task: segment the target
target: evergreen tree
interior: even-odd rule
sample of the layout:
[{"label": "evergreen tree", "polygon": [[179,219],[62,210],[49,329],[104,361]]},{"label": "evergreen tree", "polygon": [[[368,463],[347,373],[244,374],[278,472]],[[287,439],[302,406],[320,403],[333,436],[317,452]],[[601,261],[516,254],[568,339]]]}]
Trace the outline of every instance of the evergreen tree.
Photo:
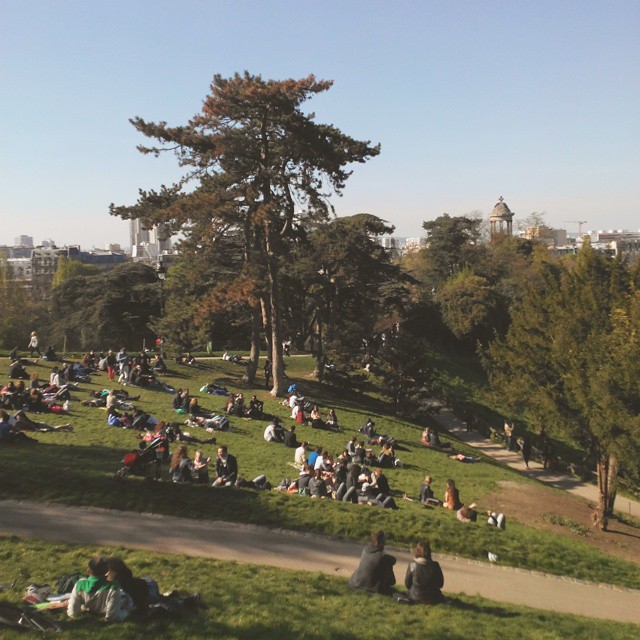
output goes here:
[{"label": "evergreen tree", "polygon": [[[333,192],[340,194],[351,172],[346,167],[355,162],[363,162],[379,153],[379,147],[350,138],[331,125],[316,124],[313,114],[303,114],[301,106],[309,98],[330,88],[331,82],[317,80],[312,76],[296,80],[274,81],[245,73],[228,78],[214,76],[210,94],[205,99],[202,111],[183,126],[170,127],[164,122],[150,123],[138,117],[131,122],[144,135],[160,142],[158,147],[139,147],[143,153],[158,154],[165,151],[176,153],[180,165],[188,170],[181,182],[158,192],[142,192],[137,205],[130,207],[111,207],[111,213],[125,217],[143,217],[148,224],[166,223],[170,232],[182,231],[195,245],[210,246],[217,235],[234,228],[244,233],[246,262],[251,272],[256,263],[262,264],[266,278],[266,294],[261,301],[269,328],[274,386],[271,394],[278,395],[285,391],[283,358],[281,349],[283,309],[280,276],[288,246],[307,218],[325,219],[332,210],[327,198]],[[255,304],[252,318],[260,317]],[[245,278],[256,278],[252,272]],[[301,217],[297,208],[304,209]]]},{"label": "evergreen tree", "polygon": [[562,434],[596,454],[600,497],[594,523],[605,530],[613,509],[619,463],[637,471],[640,436],[638,429],[638,411],[640,407],[640,386],[631,379],[637,370],[638,300],[630,289],[629,273],[621,262],[597,255],[587,243],[575,261],[562,265],[546,264],[541,284],[529,287],[512,313],[512,323],[505,338],[494,342],[487,351],[485,361],[493,388],[510,408],[538,421],[545,430]]}]

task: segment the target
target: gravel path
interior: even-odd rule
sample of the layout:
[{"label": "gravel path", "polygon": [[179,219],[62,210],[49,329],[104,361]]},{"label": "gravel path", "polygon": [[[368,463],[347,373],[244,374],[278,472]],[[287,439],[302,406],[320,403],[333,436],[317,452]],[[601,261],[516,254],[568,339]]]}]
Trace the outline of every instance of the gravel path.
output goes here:
[{"label": "gravel path", "polygon": [[[361,544],[314,535],[218,521],[202,521],[151,514],[116,511],[90,507],[71,507],[54,504],[11,501],[0,501],[0,534],[93,546],[114,545],[166,553],[205,557],[267,565],[287,569],[326,573],[347,578],[357,565],[361,551]],[[462,593],[479,595],[492,600],[559,612],[640,624],[640,591],[596,584],[448,556],[437,555],[445,576],[445,591],[450,594]],[[410,554],[405,550],[389,549],[397,557],[396,576],[399,582],[403,580]]]}]

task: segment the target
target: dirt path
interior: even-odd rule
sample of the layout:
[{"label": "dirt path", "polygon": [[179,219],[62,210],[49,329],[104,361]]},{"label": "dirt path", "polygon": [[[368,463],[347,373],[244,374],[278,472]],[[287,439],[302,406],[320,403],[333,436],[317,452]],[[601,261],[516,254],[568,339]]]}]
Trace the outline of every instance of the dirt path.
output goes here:
[{"label": "dirt path", "polygon": [[[346,578],[353,572],[359,560],[361,545],[357,543],[290,531],[216,521],[202,521],[149,514],[115,511],[89,507],[72,507],[50,504],[9,501],[0,501],[0,535],[10,535],[91,546],[116,545],[159,552],[206,557],[268,565],[288,569],[321,572]],[[595,584],[447,556],[437,556],[445,575],[445,591],[451,594],[461,593],[476,594],[492,600],[566,613],[640,624],[640,591]],[[411,555],[405,550],[389,550],[397,557],[396,576],[400,582],[403,578]]]},{"label": "dirt path", "polygon": [[[522,456],[518,453],[510,451],[489,439],[475,432],[467,432],[461,421],[449,410],[444,410],[433,419],[461,441],[479,450],[498,461],[529,476],[556,488],[565,490],[592,502],[598,503],[598,491],[596,486],[554,471],[543,469],[541,464],[531,461],[529,470],[526,469]],[[640,503],[622,496],[618,496],[615,505],[616,510],[640,519]]]}]

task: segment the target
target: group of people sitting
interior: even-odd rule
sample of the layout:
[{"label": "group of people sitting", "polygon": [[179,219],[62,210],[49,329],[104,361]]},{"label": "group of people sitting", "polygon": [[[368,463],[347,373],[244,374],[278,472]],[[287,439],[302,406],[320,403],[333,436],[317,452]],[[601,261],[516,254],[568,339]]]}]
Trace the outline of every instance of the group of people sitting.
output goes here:
[{"label": "group of people sitting", "polygon": [[161,594],[157,583],[152,577],[136,578],[123,560],[117,557],[106,558],[97,556],[88,561],[87,578],[78,580],[71,591],[67,606],[67,614],[71,619],[78,618],[85,613],[104,617],[107,622],[118,622],[130,618],[142,620],[152,617],[164,616],[186,608],[195,608],[200,602],[200,594],[194,594],[184,597],[177,591]]},{"label": "group of people sitting", "polygon": [[283,479],[278,488],[283,491],[316,498],[323,498],[395,509],[397,507],[388,481],[380,466],[373,470],[363,465],[361,458],[350,454],[348,448],[335,458],[320,446],[309,452],[309,442],[304,442],[296,449],[294,466],[301,470],[295,480]]},{"label": "group of people sitting", "polygon": [[237,394],[229,393],[225,410],[228,415],[233,415],[244,418],[261,419],[264,417],[264,405],[263,401],[259,400],[255,394],[251,398],[248,405],[246,405],[243,393],[241,392]]},{"label": "group of people sitting", "polygon": [[404,581],[407,592],[402,594],[394,589],[396,582],[394,568],[397,558],[385,552],[386,538],[383,531],[379,530],[371,533],[370,542],[363,550],[359,565],[350,578],[349,584],[351,588],[384,595],[390,595],[400,602],[428,604],[438,604],[446,601],[441,590],[444,585],[444,577],[439,563],[432,559],[429,542],[425,540],[419,541],[414,549],[412,561],[408,565]]}]

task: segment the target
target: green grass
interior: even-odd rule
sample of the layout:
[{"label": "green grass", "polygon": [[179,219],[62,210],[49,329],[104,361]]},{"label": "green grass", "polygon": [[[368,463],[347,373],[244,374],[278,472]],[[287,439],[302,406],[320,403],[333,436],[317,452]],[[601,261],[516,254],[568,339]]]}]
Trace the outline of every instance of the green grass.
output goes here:
[{"label": "green grass", "polygon": [[[495,603],[477,597],[455,596],[449,605],[408,607],[384,598],[351,591],[345,580],[317,573],[294,572],[243,564],[130,551],[123,549],[97,549],[0,537],[0,583],[7,584],[17,578],[16,588],[0,596],[2,600],[18,603],[21,591],[28,582],[55,584],[61,575],[83,570],[89,557],[99,552],[105,555],[119,555],[132,567],[134,574],[153,576],[163,592],[175,588],[185,592],[200,592],[207,608],[175,619],[146,622],[126,622],[113,626],[91,617],[70,621],[63,613],[58,615],[64,630],[60,638],[100,640],[113,638],[115,634],[122,640],[159,637],[170,640],[219,638],[241,640],[309,640],[383,638],[476,640],[480,638],[543,640],[594,640],[598,639],[625,640],[639,636],[640,629],[637,625],[596,620]],[[0,630],[3,640],[13,640],[30,636]]]},{"label": "green grass", "polygon": [[[415,496],[427,471],[434,477],[435,494],[442,494],[447,477],[455,478],[464,502],[476,502],[485,507],[484,498],[501,481],[534,482],[488,459],[476,464],[463,464],[450,460],[446,454],[425,449],[419,443],[422,427],[388,415],[386,405],[379,400],[338,390],[307,379],[314,366],[310,358],[289,358],[288,374],[297,381],[307,396],[316,400],[325,408],[334,406],[346,433],[338,434],[316,431],[304,426],[298,435],[337,453],[368,416],[373,416],[379,431],[394,435],[407,450],[399,452],[405,468],[387,471],[391,486],[398,491],[398,512],[329,501],[318,502],[273,491],[260,493],[247,490],[217,491],[201,486],[179,486],[166,482],[155,484],[136,479],[118,481],[113,477],[124,452],[137,446],[134,432],[106,426],[105,410],[83,407],[79,401],[88,397],[85,391],[74,394],[72,413],[73,433],[38,434],[39,445],[32,447],[6,447],[0,451],[0,497],[47,501],[251,523],[302,530],[348,538],[364,539],[373,528],[384,528],[392,544],[410,547],[421,537],[428,537],[439,551],[484,560],[489,550],[498,555],[504,564],[633,587],[640,586],[640,565],[603,555],[580,540],[566,539],[510,520],[506,533],[482,525],[462,526],[451,512],[440,509],[423,509],[417,504],[400,500],[403,490]],[[286,463],[293,459],[293,451],[277,444],[268,444],[261,438],[266,422],[231,418],[233,432],[218,434],[218,443],[226,443],[239,460],[241,476],[251,478],[263,472],[275,486],[283,477],[293,477],[296,471]],[[207,362],[205,370],[182,368],[166,380],[177,386],[188,386],[194,394],[202,384],[213,381],[249,395],[255,391],[241,382],[242,367],[217,360]],[[174,420],[170,394],[143,390],[140,407],[162,419]],[[266,400],[265,409],[291,424],[288,410],[261,390],[256,392]],[[199,394],[202,406],[218,410],[225,404],[224,398]],[[84,389],[102,389],[107,383],[106,374],[99,374]],[[35,369],[44,379],[49,369],[39,365]],[[44,417],[54,424],[65,421],[49,414]],[[206,454],[215,455],[216,446],[203,446]],[[470,450],[456,443],[456,447],[465,452]]]}]

